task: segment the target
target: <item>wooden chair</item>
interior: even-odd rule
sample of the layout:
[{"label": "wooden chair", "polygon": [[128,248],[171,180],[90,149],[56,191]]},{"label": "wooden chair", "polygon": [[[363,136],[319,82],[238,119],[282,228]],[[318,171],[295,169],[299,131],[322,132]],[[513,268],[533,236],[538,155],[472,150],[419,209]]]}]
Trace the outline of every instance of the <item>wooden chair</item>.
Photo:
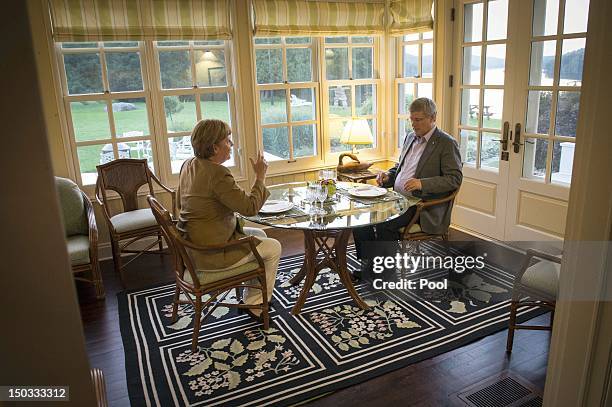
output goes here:
[{"label": "wooden chair", "polygon": [[[220,305],[241,308],[250,308],[262,310],[263,326],[266,331],[269,327],[269,319],[265,270],[263,261],[256,249],[254,237],[250,236],[222,244],[206,246],[200,246],[186,240],[182,237],[175,226],[169,213],[154,197],[150,196],[147,199],[154,215],[162,230],[174,257],[174,269],[176,284],[175,292],[173,301],[172,322],[176,322],[179,304],[191,304],[194,308],[194,321],[192,341],[192,352],[196,352],[200,326],[211,313]],[[208,253],[239,245],[248,246],[254,256],[255,260],[236,267],[219,270],[200,270],[196,268],[187,250]],[[262,290],[262,304],[249,305],[222,302],[232,289],[236,289],[238,299],[238,290],[247,287]],[[206,294],[210,295],[209,299],[203,302],[202,297]],[[249,280],[258,280],[258,285],[250,284]],[[203,309],[210,307],[205,315],[201,316]],[[185,299],[181,299],[182,293]]]},{"label": "wooden chair", "polygon": [[[510,313],[509,328],[507,340],[507,352],[511,352],[513,347],[514,331],[518,329],[543,330],[552,330],[560,270],[561,258],[553,255],[532,249],[528,249],[520,271],[516,276],[514,282],[510,307]],[[516,321],[517,311],[520,306],[539,306],[551,311],[550,326],[519,325]],[[531,265],[533,257],[546,260]]]},{"label": "wooden chair", "polygon": [[418,222],[419,221],[421,212],[431,207],[451,202],[451,210],[455,199],[460,189],[457,189],[448,196],[440,199],[418,202],[415,214],[407,225],[400,230],[403,249],[405,249],[407,242],[416,241],[417,243],[424,240],[437,240],[435,239],[446,241],[448,240],[448,229],[440,234],[430,234],[423,232]]},{"label": "wooden chair", "polygon": [[[122,282],[124,281],[124,268],[141,255],[147,253],[163,254],[162,235],[161,230],[149,208],[139,209],[137,200],[138,196],[138,191],[143,185],[148,187],[147,194],[154,195],[153,181],[172,196],[173,212],[176,207],[176,196],[174,191],[163,185],[148,167],[146,159],[118,159],[102,165],[97,166],[98,176],[95,193],[96,198],[103,210],[103,215],[108,226],[115,270],[120,274]],[[106,192],[110,190],[117,193],[121,199],[123,211],[113,214],[111,207],[111,201]],[[131,245],[140,240],[152,236],[157,238],[143,250],[128,249]],[[137,254],[123,265],[121,257],[122,252]],[[157,243],[159,250],[149,251]],[[122,240],[128,240],[122,244]]]},{"label": "wooden chair", "polygon": [[98,262],[98,230],[92,205],[89,199],[72,180],[55,176],[55,182],[61,207],[64,226],[66,234],[67,248],[73,273],[75,274],[75,279],[92,283],[95,289],[96,298],[101,299],[105,297],[105,292]]}]

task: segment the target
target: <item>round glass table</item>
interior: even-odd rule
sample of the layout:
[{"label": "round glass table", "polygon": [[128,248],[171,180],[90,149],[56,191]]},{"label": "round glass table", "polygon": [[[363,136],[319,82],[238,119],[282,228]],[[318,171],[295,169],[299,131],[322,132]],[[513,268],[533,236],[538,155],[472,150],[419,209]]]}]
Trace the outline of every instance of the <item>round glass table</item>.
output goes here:
[{"label": "round glass table", "polygon": [[[271,196],[267,199],[293,203],[293,208],[279,213],[266,213],[244,218],[255,223],[280,228],[302,230],[304,234],[305,260],[301,269],[290,281],[294,286],[305,278],[302,290],[291,312],[295,315],[299,313],[320,270],[327,267],[337,272],[348,293],[360,308],[367,309],[367,305],[359,296],[354,288],[347,268],[346,251],[352,228],[378,224],[397,217],[407,211],[409,207],[418,204],[421,199],[414,197],[405,197],[389,189],[384,195],[370,198],[355,195],[353,188],[365,186],[358,183],[338,182],[336,194],[321,205],[311,203],[307,198],[307,182],[292,183],[268,186]],[[323,208],[322,214],[312,214],[313,205]]]}]

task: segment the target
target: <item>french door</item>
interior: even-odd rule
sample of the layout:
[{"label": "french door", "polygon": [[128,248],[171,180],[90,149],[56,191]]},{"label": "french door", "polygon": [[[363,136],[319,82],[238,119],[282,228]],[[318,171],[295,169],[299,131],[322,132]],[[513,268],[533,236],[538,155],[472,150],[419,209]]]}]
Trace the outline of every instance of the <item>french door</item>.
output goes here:
[{"label": "french door", "polygon": [[464,163],[464,181],[454,211],[453,223],[499,240],[522,241],[543,240],[561,242],[564,235],[574,150],[586,36],[588,0],[461,0],[456,3],[457,18],[455,32],[454,59],[456,84],[453,97],[455,133],[459,135],[461,152]]}]

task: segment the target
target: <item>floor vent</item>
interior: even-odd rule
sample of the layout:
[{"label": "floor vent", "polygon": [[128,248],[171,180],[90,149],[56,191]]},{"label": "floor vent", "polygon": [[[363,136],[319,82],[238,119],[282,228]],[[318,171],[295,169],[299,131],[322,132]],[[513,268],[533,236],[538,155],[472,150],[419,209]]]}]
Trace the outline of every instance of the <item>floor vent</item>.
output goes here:
[{"label": "floor vent", "polygon": [[470,386],[451,396],[456,406],[482,407],[542,407],[541,391],[532,384],[516,375],[508,372],[504,372],[492,378],[489,378]]}]

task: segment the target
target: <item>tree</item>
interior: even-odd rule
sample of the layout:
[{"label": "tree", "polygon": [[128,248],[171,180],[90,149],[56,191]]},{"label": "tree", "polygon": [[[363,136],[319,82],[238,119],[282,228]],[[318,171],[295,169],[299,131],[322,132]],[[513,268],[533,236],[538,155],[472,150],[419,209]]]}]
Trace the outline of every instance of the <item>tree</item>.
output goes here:
[{"label": "tree", "polygon": [[164,105],[166,117],[169,117],[173,123],[173,115],[181,111],[184,107],[177,96],[168,96],[164,98]]}]

